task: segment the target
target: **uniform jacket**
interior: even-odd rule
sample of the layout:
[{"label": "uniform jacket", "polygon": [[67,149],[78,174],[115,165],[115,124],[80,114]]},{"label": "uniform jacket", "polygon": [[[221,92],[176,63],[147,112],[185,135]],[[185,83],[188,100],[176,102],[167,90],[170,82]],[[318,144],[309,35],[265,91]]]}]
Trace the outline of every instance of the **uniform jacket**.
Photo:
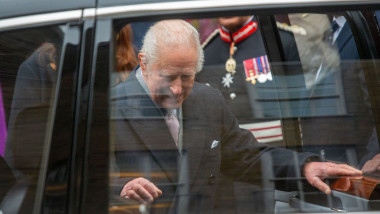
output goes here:
[{"label": "uniform jacket", "polygon": [[[163,196],[155,203],[176,202],[170,209],[178,205],[180,198],[185,199],[189,205],[187,210],[191,213],[199,213],[203,210],[206,214],[213,212],[216,205],[216,188],[222,173],[236,180],[260,184],[265,177],[260,159],[269,157],[268,161],[264,163],[265,168],[272,167],[274,173],[268,173],[276,177],[295,176],[303,162],[312,155],[304,153],[297,154],[285,149],[265,147],[259,144],[250,132],[239,128],[236,119],[226,105],[223,98],[219,92],[206,85],[195,83],[191,93],[182,105],[183,119],[183,153],[179,152],[173,140],[163,117],[162,110],[157,107],[138,82],[133,71],[127,80],[112,89],[112,119],[111,123],[112,137],[116,164],[120,171],[120,176],[129,179],[142,176],[150,180],[163,190]],[[185,179],[179,179],[178,175],[181,167]],[[292,161],[296,159],[300,161],[295,166]]]},{"label": "uniform jacket", "polygon": [[[224,97],[227,103],[231,108],[240,123],[252,122],[254,116],[253,112],[254,108],[249,101],[251,96],[257,98],[255,91],[256,86],[253,85],[246,81],[246,78],[243,65],[243,61],[249,59],[261,56],[266,55],[265,49],[260,32],[257,29],[256,31],[243,40],[235,44],[236,48],[237,48],[233,57],[237,62],[236,74],[234,75],[233,82],[229,88],[223,87],[222,80],[226,73],[225,64],[230,55],[230,43],[225,42],[218,34],[211,39],[204,48],[205,60],[204,69],[197,75],[196,80],[203,83],[208,83],[212,87],[220,90]],[[236,93],[236,98],[232,100],[230,97],[231,93]]]},{"label": "uniform jacket", "polygon": [[[205,57],[204,69],[196,75],[196,81],[207,83],[212,87],[220,90],[227,103],[240,124],[256,122],[260,120],[272,118],[278,119],[280,107],[272,102],[268,105],[257,100],[268,99],[268,91],[271,91],[277,85],[273,81],[269,81],[262,83],[251,84],[251,82],[247,81],[244,69],[243,61],[262,56],[267,54],[265,49],[264,42],[258,27],[257,30],[246,38],[236,43],[235,44],[236,50],[233,57],[236,61],[236,74],[233,75],[233,82],[230,87],[223,87],[222,80],[226,73],[225,64],[230,56],[230,43],[226,42],[220,37],[219,33],[213,35],[203,44]],[[290,32],[279,30],[280,37],[284,47],[284,55],[288,61],[299,61],[297,50],[292,34]],[[231,100],[231,93],[237,94],[235,98]],[[271,98],[276,99],[276,94],[270,94]],[[291,69],[293,75],[296,69]]]}]

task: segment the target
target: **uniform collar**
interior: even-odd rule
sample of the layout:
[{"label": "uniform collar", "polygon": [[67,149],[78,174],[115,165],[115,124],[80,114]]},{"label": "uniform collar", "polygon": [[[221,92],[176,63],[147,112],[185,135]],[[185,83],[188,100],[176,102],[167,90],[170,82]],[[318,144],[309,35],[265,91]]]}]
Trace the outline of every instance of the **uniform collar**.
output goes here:
[{"label": "uniform collar", "polygon": [[220,35],[222,39],[226,42],[230,43],[231,42],[235,42],[235,43],[239,42],[243,40],[253,33],[257,30],[257,23],[252,20],[252,17],[241,29],[231,35],[229,31],[225,28],[221,26],[220,29]]}]

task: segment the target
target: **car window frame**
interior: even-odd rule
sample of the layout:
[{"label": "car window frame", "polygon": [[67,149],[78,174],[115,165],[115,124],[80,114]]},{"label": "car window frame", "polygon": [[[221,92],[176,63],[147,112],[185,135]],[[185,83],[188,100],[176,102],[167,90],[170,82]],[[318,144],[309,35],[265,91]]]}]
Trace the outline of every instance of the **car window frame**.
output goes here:
[{"label": "car window frame", "polygon": [[[105,104],[104,111],[109,112],[109,94],[102,96],[105,91],[109,92],[109,73],[114,67],[113,63],[114,59],[115,47],[113,39],[116,31],[124,24],[136,21],[158,20],[183,17],[192,18],[218,17],[221,13],[226,16],[256,14],[260,22],[271,23],[268,29],[264,28],[262,30],[263,35],[270,37],[263,40],[269,46],[274,40],[277,47],[273,52],[267,49],[273,60],[282,60],[278,47],[281,43],[273,30],[275,28],[271,15],[288,13],[305,12],[323,13],[335,11],[357,10],[368,10],[376,8],[380,10],[380,4],[369,1],[359,1],[349,4],[334,1],[320,5],[316,2],[312,4],[302,4],[295,6],[283,4],[278,7],[275,5],[255,6],[253,3],[244,5],[234,4],[224,7],[216,2],[213,6],[195,8],[182,8],[177,12],[174,7],[166,8],[159,7],[160,3],[154,4],[158,9],[154,10],[144,9],[145,4],[126,6],[121,6],[97,8],[96,11],[92,11],[87,17],[97,17],[96,25],[95,42],[92,73],[92,83],[94,86],[91,97],[91,104],[94,108],[89,113],[89,130],[90,132],[88,144],[93,150],[89,152],[86,168],[94,164],[102,167],[98,173],[87,171],[86,178],[95,181],[87,183],[85,195],[100,194],[104,194],[102,199],[107,199],[108,188],[100,187],[95,183],[100,183],[108,185],[108,181],[109,147],[108,149],[109,138],[96,132],[101,129],[104,133],[110,134],[109,125],[109,116],[100,112],[99,107]],[[104,203],[96,204],[94,208],[90,206],[91,203],[86,199],[84,204],[86,212],[102,213],[106,211],[108,207],[103,207]],[[294,146],[295,150],[299,151],[300,141],[297,136],[290,136],[288,141],[292,140],[298,142],[288,147]],[[298,121],[292,119],[287,122],[290,129],[298,128]],[[103,162],[94,160],[96,154],[103,158]],[[99,58],[107,58],[101,62],[98,60]],[[96,124],[102,120],[103,124]],[[201,1],[197,3],[201,6]]]}]

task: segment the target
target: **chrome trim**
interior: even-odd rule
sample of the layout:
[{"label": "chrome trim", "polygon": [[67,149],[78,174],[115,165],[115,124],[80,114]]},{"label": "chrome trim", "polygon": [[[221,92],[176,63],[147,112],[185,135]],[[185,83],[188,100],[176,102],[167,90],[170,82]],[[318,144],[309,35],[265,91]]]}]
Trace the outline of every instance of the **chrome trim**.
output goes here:
[{"label": "chrome trim", "polygon": [[[154,3],[140,4],[136,5],[118,6],[100,8],[96,9],[96,16],[102,17],[103,16],[111,16],[121,14],[129,13],[129,14],[145,12],[166,11],[181,10],[202,9],[213,8],[234,7],[255,6],[263,8],[268,7],[268,8],[280,5],[288,7],[303,6],[313,5],[322,3],[327,4],[333,5],[339,3],[362,4],[369,4],[378,3],[378,0],[254,0],[241,0],[237,1],[225,0],[199,0],[195,1],[178,1],[174,2]],[[88,16],[87,18],[92,18],[92,16]]]},{"label": "chrome trim", "polygon": [[0,20],[0,30],[5,29],[35,24],[46,23],[50,23],[60,21],[68,21],[77,20],[81,19],[82,15],[82,10],[72,10],[70,11],[58,12],[42,14],[25,16],[4,19]]},{"label": "chrome trim", "polygon": [[94,8],[86,8],[88,9],[84,9],[83,12],[83,17],[86,18],[94,18],[96,15],[96,9]]}]

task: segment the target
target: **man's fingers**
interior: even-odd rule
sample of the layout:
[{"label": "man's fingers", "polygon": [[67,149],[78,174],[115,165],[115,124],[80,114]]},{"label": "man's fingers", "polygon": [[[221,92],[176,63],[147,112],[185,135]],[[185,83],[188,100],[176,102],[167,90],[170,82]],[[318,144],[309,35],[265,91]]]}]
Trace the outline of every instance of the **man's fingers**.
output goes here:
[{"label": "man's fingers", "polygon": [[327,162],[310,162],[304,165],[304,174],[310,184],[327,194],[331,194],[331,190],[329,186],[325,183],[323,181],[326,177],[347,176],[361,176],[363,172],[345,164],[338,164]]},{"label": "man's fingers", "polygon": [[153,197],[155,196],[151,193],[141,185],[140,184],[136,184],[134,187],[134,192],[135,192],[142,198],[148,201],[149,202],[153,202],[154,198],[158,198],[157,197]]},{"label": "man's fingers", "polygon": [[371,173],[376,171],[380,171],[380,154],[375,155],[371,160],[370,160],[366,162],[362,168],[362,171],[365,173]]},{"label": "man's fingers", "polygon": [[329,186],[325,183],[318,177],[314,176],[316,177],[308,178],[307,179],[311,185],[312,185],[317,188],[321,191],[325,193],[326,194],[330,194],[331,192],[331,190]]},{"label": "man's fingers", "polygon": [[351,171],[357,172],[359,172],[361,171],[353,167],[346,164],[337,164],[339,168],[340,167]]},{"label": "man's fingers", "polygon": [[155,185],[146,179],[144,178],[137,178],[125,184],[120,194],[120,196],[130,199],[138,201],[141,203],[145,202],[143,201],[153,202],[154,199],[160,197],[158,196],[162,195],[162,191],[158,189]]},{"label": "man's fingers", "polygon": [[139,181],[139,184],[155,198],[158,198],[158,196],[162,195],[162,191],[152,183],[149,181],[144,179],[144,180]]},{"label": "man's fingers", "polygon": [[137,201],[141,203],[144,203],[145,201],[144,199],[140,197],[137,193],[132,190],[127,190],[127,194],[126,198],[131,199]]},{"label": "man's fingers", "polygon": [[370,160],[371,161],[367,161],[363,167],[362,169],[363,173],[371,173],[375,171],[377,167],[375,163],[374,165],[374,161]]},{"label": "man's fingers", "polygon": [[128,186],[128,182],[127,185],[124,186],[120,194],[120,196],[125,198],[134,200],[139,202],[142,203],[144,202],[144,198],[143,200],[134,190],[132,190],[133,185],[134,185],[133,183],[129,185]]},{"label": "man's fingers", "polygon": [[334,164],[328,166],[326,176],[352,176],[361,175],[362,173],[361,171],[345,164]]}]

